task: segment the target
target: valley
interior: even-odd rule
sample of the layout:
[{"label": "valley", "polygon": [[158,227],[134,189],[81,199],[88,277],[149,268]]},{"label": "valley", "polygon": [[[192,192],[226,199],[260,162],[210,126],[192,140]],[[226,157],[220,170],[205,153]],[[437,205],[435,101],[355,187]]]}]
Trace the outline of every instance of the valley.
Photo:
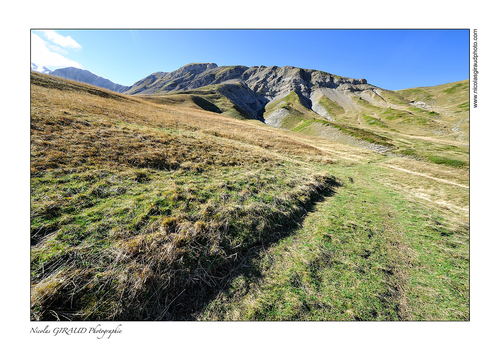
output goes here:
[{"label": "valley", "polygon": [[190,64],[170,73],[157,72],[118,92],[32,71],[31,79],[31,320],[348,320],[469,320],[469,81],[395,91],[379,88],[362,79],[354,79],[297,67],[221,67],[211,64]]}]

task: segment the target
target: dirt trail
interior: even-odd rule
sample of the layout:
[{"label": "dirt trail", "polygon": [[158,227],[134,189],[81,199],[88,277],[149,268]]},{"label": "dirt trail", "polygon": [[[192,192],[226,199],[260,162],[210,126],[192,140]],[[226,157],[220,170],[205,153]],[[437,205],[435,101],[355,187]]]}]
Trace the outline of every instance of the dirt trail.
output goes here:
[{"label": "dirt trail", "polygon": [[320,147],[317,146],[316,149],[317,148],[324,151],[332,153],[339,157],[350,161],[359,162],[364,160],[365,158],[366,157],[351,154],[348,156],[345,155],[345,152],[340,151],[336,151],[328,148]]},{"label": "dirt trail", "polygon": [[385,167],[386,167],[400,171],[406,172],[415,175],[423,177],[440,182],[464,188],[469,188],[469,186],[452,182],[447,180],[437,178],[427,175],[409,170],[401,168],[400,168],[386,164],[379,164],[380,166]]},{"label": "dirt trail", "polygon": [[420,193],[412,193],[413,195],[417,197],[436,204],[441,206],[446,207],[452,210],[458,211],[469,212],[469,208],[462,208],[442,200],[438,201],[433,201],[435,200],[430,199],[428,195]]},{"label": "dirt trail", "polygon": [[[363,155],[357,155],[348,153],[344,150],[335,150],[327,145],[315,144],[315,147],[321,150],[331,154],[336,157],[355,162],[364,162],[368,161],[370,157]],[[421,173],[406,169],[384,163],[379,163],[378,166],[384,167],[403,172],[417,176],[426,178],[435,181],[450,185],[468,189],[470,186],[450,181]],[[349,146],[354,146],[353,144]],[[393,155],[392,153],[388,155]]]},{"label": "dirt trail", "polygon": [[463,146],[463,143],[462,143],[458,141],[442,139],[427,136],[411,135],[405,134],[405,137],[424,140],[445,145],[449,145],[458,146],[458,147]]}]

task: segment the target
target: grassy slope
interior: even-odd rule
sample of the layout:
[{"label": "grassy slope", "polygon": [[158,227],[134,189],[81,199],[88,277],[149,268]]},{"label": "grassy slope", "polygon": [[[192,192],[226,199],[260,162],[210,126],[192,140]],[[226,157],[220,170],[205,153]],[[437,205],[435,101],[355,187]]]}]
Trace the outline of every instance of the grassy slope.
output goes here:
[{"label": "grassy slope", "polygon": [[468,319],[468,170],[448,166],[382,156],[322,139],[239,120],[204,111],[191,99],[163,100],[159,104],[33,73],[31,103],[31,244],[32,319],[329,319],[333,320],[368,319]]},{"label": "grassy slope", "polygon": [[264,119],[268,118],[271,114],[282,110],[286,115],[281,122],[280,127],[285,129],[292,130],[299,128],[304,123],[317,118],[324,119],[324,118],[316,114],[304,106],[304,104],[300,96],[294,91],[292,91],[283,98],[266,105],[264,115]]},{"label": "grassy slope", "polygon": [[[265,118],[277,110],[284,109],[289,113],[282,122],[281,127],[299,133],[308,135],[317,136],[317,127],[328,128],[334,129],[361,140],[385,146],[392,146],[388,139],[370,130],[365,129],[361,129],[355,126],[329,121],[305,107],[298,94],[293,91],[282,99],[274,102],[268,105],[264,114]],[[330,111],[336,111],[337,114],[341,114],[342,108],[331,101],[324,97],[322,101],[323,106],[328,107]]]},{"label": "grassy slope", "polygon": [[458,110],[463,103],[468,101],[469,97],[469,81],[467,80],[460,81],[451,83],[428,87],[421,87],[399,90],[396,92],[407,99],[424,102]]},{"label": "grassy slope", "polygon": [[337,118],[341,115],[345,113],[345,110],[340,106],[336,103],[332,101],[325,96],[322,96],[319,101],[320,105],[324,108],[325,108],[328,114],[333,118]]},{"label": "grassy slope", "polygon": [[[330,133],[332,139],[339,141],[339,131],[363,142],[389,147],[392,153],[424,160],[432,163],[445,164],[457,168],[468,168],[468,146],[461,141],[468,140],[468,80],[427,88],[417,88],[398,91],[382,91],[381,96],[373,95],[372,102],[360,96],[352,95],[351,99],[356,105],[356,112],[346,111],[334,102],[323,96],[319,102],[336,121],[331,122],[309,110],[296,93],[292,92],[284,98],[266,106],[264,118],[281,109],[286,114],[279,127],[310,135],[320,135],[327,138]],[[153,102],[172,103],[175,95],[181,100],[183,95],[190,96],[192,102],[203,109],[227,115],[237,119],[250,119],[247,113],[217,91],[220,86],[215,85],[184,92],[159,96],[150,96],[144,97]],[[430,107],[424,109],[413,106],[408,102],[413,100],[426,102]],[[448,157],[442,155],[444,150],[451,150]]]},{"label": "grassy slope", "polygon": [[[365,97],[353,96],[352,100],[357,104],[357,113],[348,112],[336,119],[339,123],[373,133],[385,139],[387,143],[392,145],[392,152],[404,156],[410,156],[432,163],[443,164],[457,168],[468,168],[469,164],[468,135],[468,106],[469,90],[468,81],[463,81],[433,87],[409,89],[398,91],[384,91],[380,93],[383,99],[376,95],[372,96],[375,101],[369,101]],[[410,104],[410,101],[421,101],[427,104],[423,109]]]},{"label": "grassy slope", "polygon": [[[294,235],[286,238],[254,259],[250,269],[242,274],[207,307],[197,317],[203,320],[404,320],[461,320],[469,318],[468,269],[468,226],[446,213],[446,209],[422,204],[385,183],[385,177],[391,177],[390,171],[372,165],[358,164],[347,168],[327,167],[341,178],[344,184],[332,199],[320,203]],[[467,196],[467,190],[452,189],[457,196]],[[413,179],[406,179],[406,183],[418,186]]]},{"label": "grassy slope", "polygon": [[[32,310],[34,319],[60,318],[81,319],[148,319],[160,317],[180,317],[189,312],[174,307],[165,314],[165,303],[182,293],[192,299],[204,290],[205,276],[223,276],[245,251],[277,236],[277,226],[287,227],[297,218],[318,192],[334,183],[332,177],[320,174],[311,167],[297,164],[294,156],[307,154],[321,158],[322,151],[285,137],[270,138],[267,131],[220,115],[189,108],[171,109],[114,94],[103,97],[80,89],[80,85],[34,74],[32,78],[31,152],[32,194],[31,220],[32,264]],[[286,157],[276,154],[273,150],[280,150]]]},{"label": "grassy slope", "polygon": [[183,98],[183,96],[190,96],[199,107],[205,110],[223,114],[236,119],[242,120],[249,119],[254,119],[239,106],[218,91],[220,89],[220,85],[215,84],[200,88],[187,91],[176,92],[160,96],[156,99],[152,96],[151,101],[154,102],[159,102],[166,96],[177,96],[177,98]]}]

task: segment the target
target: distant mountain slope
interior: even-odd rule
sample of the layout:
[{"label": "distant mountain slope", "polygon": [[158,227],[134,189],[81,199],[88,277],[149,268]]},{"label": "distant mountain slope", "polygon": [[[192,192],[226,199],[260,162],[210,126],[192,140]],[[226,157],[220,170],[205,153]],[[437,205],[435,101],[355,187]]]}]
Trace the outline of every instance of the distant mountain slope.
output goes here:
[{"label": "distant mountain slope", "polygon": [[[323,87],[312,98],[299,89],[283,93],[264,105],[264,119],[281,123],[279,129],[254,120],[239,120],[219,113],[242,113],[239,106],[271,94],[253,92],[252,85],[242,82],[221,83],[174,93],[131,96],[50,75],[30,71],[30,321],[197,321],[470,321],[469,148],[452,133],[433,134],[450,123],[439,105],[440,94],[449,96],[449,103],[457,103],[465,87],[456,83],[429,92],[437,105],[416,107],[417,98],[396,92],[372,89],[350,91]],[[366,151],[363,141],[391,149],[383,154]],[[271,88],[269,79],[256,86]],[[396,154],[412,155],[416,158],[401,157]]]},{"label": "distant mountain slope", "polygon": [[469,133],[469,115],[470,111],[469,92],[470,91],[469,80],[459,81],[435,86],[411,88],[397,91],[398,94],[409,100],[411,104],[419,109],[423,109],[429,113],[434,113],[434,116],[440,117],[440,121],[451,125],[451,132],[458,134],[459,141],[468,141]]},{"label": "distant mountain slope", "polygon": [[[392,91],[369,84],[365,79],[353,79],[321,71],[288,66],[219,66],[214,63],[191,63],[171,72],[157,72],[149,75],[130,86],[119,85],[85,70],[74,68],[58,69],[48,74],[108,89],[115,92],[142,97],[148,96],[150,101],[164,104],[168,101],[188,101],[205,110],[226,115],[238,119],[256,119],[274,127],[326,138],[372,149],[382,153],[390,152],[397,146],[405,155],[416,156],[413,149],[387,141],[398,138],[403,134],[409,137],[438,137],[460,142],[460,145],[467,145],[469,134],[469,80],[435,86]],[[172,99],[163,99],[167,95],[189,95]],[[42,68],[32,65],[32,69],[38,71]]]},{"label": "distant mountain slope", "polygon": [[287,66],[283,67],[271,66],[218,66],[214,63],[192,63],[170,73],[162,72],[154,73],[135,83],[122,93],[140,96],[161,96],[176,94],[190,94],[206,101],[199,106],[208,106],[208,110],[228,115],[240,119],[258,119],[271,126],[338,140],[344,138],[346,132],[353,137],[378,144],[375,148],[381,152],[388,152],[392,144],[385,141],[393,137],[393,133],[421,136],[440,136],[463,142],[468,140],[468,81],[447,84],[437,87],[409,89],[398,91],[391,91],[370,84],[364,79],[347,78],[321,71]]},{"label": "distant mountain slope", "polygon": [[395,91],[399,94],[409,100],[413,105],[424,108],[431,108],[435,107],[445,109],[451,112],[464,114],[465,112],[468,116],[469,108],[469,80],[465,80],[439,85],[427,87],[418,87]]},{"label": "distant mountain slope", "polygon": [[107,79],[101,77],[94,74],[89,71],[76,68],[72,67],[67,67],[65,68],[57,69],[51,72],[50,71],[50,75],[58,76],[59,77],[89,84],[95,86],[105,88],[112,91],[117,92],[122,92],[128,89],[129,87],[114,83]]},{"label": "distant mountain slope", "polygon": [[[316,109],[325,114],[318,101],[329,90],[334,89],[345,92],[355,92],[381,90],[367,83],[365,79],[358,79],[346,78],[320,71],[287,66],[283,67],[274,66],[270,67],[260,66],[249,67],[241,66],[218,66],[214,63],[192,63],[170,73],[157,72],[133,84],[131,88],[122,92],[129,94],[159,94],[192,91],[200,91],[211,90],[231,100],[245,114],[255,119],[260,119],[264,116],[265,105],[284,98],[294,90],[303,100],[305,108],[313,111]],[[355,103],[342,97],[342,104],[351,109],[355,109]]]}]

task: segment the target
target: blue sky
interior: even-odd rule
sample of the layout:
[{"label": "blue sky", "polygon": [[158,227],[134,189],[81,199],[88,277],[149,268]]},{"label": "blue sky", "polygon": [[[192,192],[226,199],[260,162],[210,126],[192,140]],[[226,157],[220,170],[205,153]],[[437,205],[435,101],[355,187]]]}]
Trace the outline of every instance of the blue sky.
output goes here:
[{"label": "blue sky", "polygon": [[194,62],[213,62],[219,65],[270,66],[293,66],[321,70],[346,77],[367,79],[369,83],[387,89],[395,90],[413,87],[437,85],[469,78],[469,30],[426,29],[400,30],[298,30],[211,30],[31,30],[31,61],[53,70],[59,67],[72,66],[85,69],[119,84],[130,85],[152,73],[159,71],[167,72],[175,70],[186,64]]}]

